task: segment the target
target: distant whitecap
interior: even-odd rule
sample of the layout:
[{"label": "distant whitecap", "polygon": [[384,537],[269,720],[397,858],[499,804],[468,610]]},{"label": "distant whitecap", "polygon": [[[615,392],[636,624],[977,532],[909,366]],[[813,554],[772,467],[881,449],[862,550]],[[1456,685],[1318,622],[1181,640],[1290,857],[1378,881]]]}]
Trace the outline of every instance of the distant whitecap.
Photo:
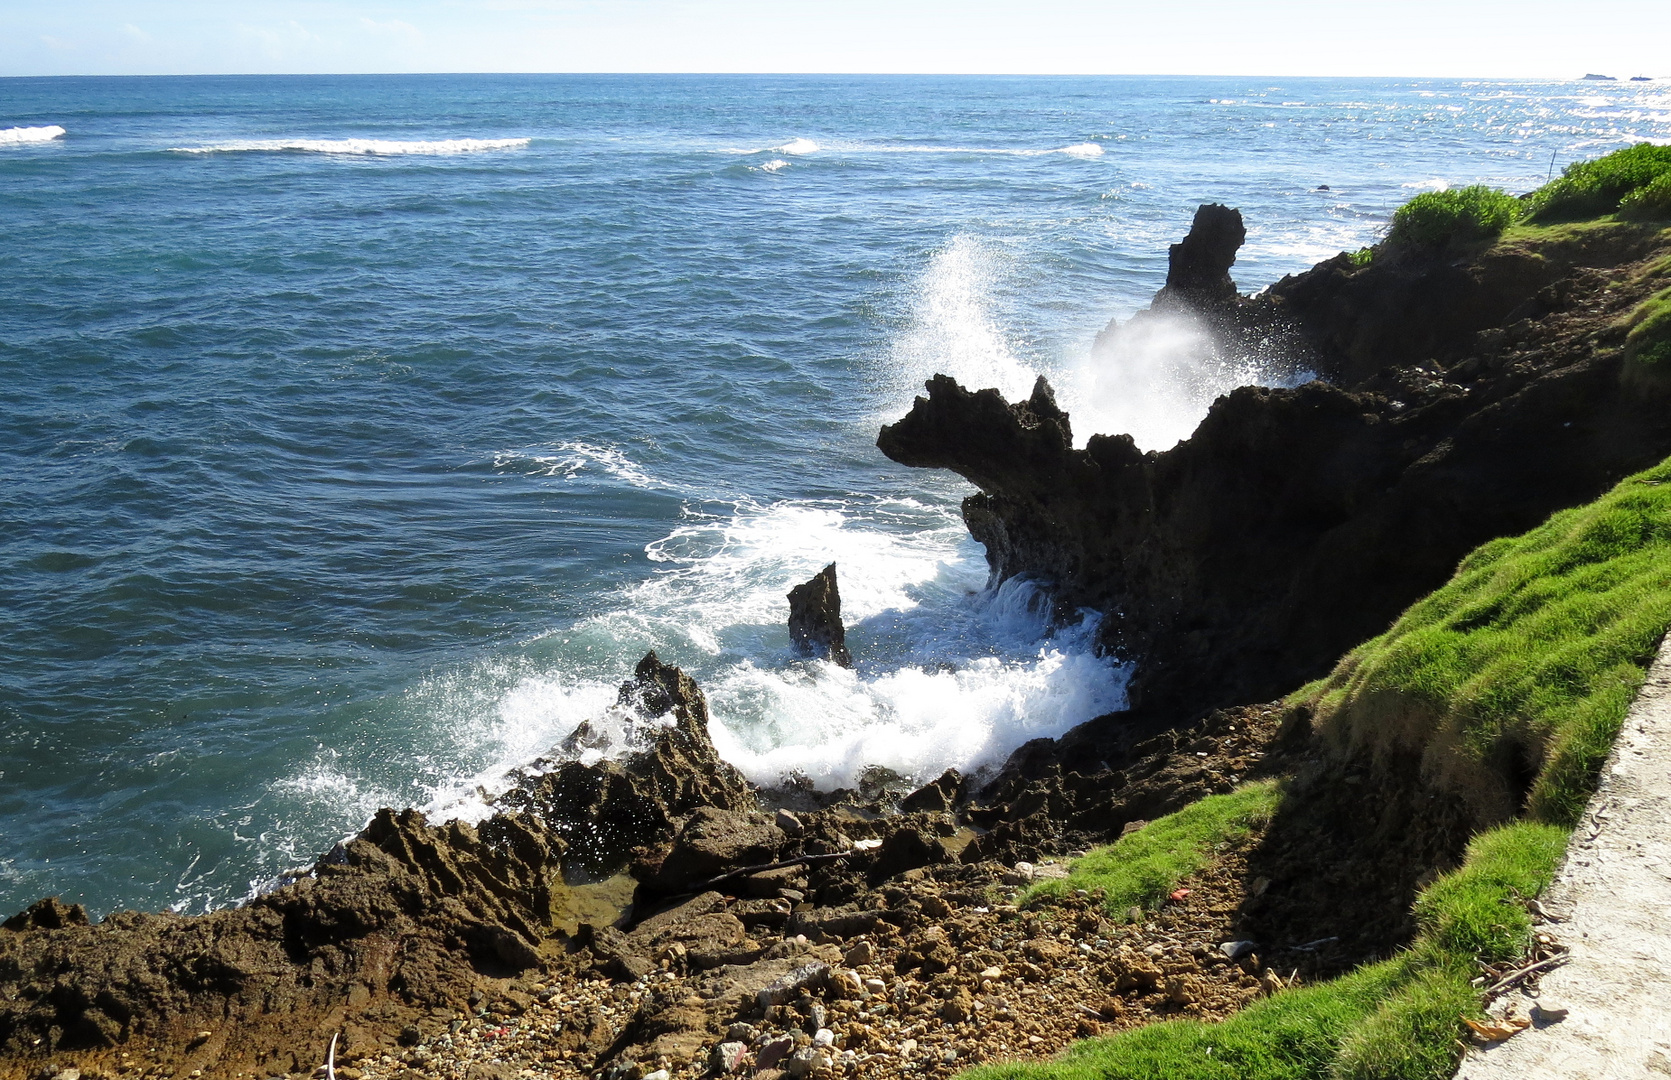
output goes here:
[{"label": "distant whitecap", "polygon": [[771,148],[773,152],[794,155],[805,155],[818,152],[821,148],[819,144],[809,139],[798,137],[783,145]]},{"label": "distant whitecap", "polygon": [[247,152],[298,152],[382,156],[411,155],[447,155],[522,148],[529,144],[530,138],[480,139],[464,139],[438,140],[316,139],[245,140],[195,147],[172,147],[171,152],[204,154]]},{"label": "distant whitecap", "polygon": [[0,145],[15,145],[46,142],[65,136],[67,130],[57,125],[30,127],[16,127],[0,129]]}]

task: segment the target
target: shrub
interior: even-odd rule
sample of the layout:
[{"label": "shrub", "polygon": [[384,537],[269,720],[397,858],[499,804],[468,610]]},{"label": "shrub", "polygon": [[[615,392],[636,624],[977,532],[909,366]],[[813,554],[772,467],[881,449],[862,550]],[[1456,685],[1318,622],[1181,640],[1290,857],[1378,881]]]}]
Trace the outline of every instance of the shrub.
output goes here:
[{"label": "shrub", "polygon": [[1596,159],[1573,163],[1564,170],[1561,177],[1533,193],[1530,199],[1533,217],[1540,221],[1569,220],[1602,216],[1620,209],[1623,200],[1653,185],[1662,177],[1671,173],[1671,147],[1640,143]]},{"label": "shrub", "polygon": [[1621,199],[1619,206],[1619,216],[1642,220],[1671,218],[1671,170],[1667,170],[1647,185],[1636,189]]},{"label": "shrub", "polygon": [[1494,238],[1519,219],[1523,210],[1521,201],[1502,191],[1481,184],[1459,189],[1418,194],[1395,213],[1388,240],[1391,245],[1406,247],[1441,248],[1455,244]]}]

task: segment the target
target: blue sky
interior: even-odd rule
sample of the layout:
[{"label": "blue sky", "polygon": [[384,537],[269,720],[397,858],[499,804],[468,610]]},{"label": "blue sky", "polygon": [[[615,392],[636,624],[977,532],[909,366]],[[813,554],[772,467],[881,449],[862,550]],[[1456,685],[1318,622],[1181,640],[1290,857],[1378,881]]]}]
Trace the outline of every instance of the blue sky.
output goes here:
[{"label": "blue sky", "polygon": [[1671,76],[1671,0],[1545,0],[1370,3],[1275,0],[1259,3],[1100,0],[961,0],[436,0],[402,3],[350,3],[321,0],[3,0],[0,4],[0,75],[381,72],[701,71],[1377,75],[1571,78],[1592,71],[1622,76]]}]

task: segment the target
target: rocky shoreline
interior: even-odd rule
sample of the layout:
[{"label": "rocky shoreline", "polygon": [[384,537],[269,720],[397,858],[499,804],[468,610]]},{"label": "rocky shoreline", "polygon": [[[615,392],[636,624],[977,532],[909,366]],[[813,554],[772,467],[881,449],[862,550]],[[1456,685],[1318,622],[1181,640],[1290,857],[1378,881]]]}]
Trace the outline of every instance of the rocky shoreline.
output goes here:
[{"label": "rocky shoreline", "polygon": [[[1343,255],[1252,298],[1238,295],[1228,273],[1243,234],[1239,213],[1204,206],[1147,318],[1197,319],[1210,349],[1301,354],[1327,379],[1288,389],[1245,387],[1219,400],[1191,439],[1164,453],[1139,453],[1128,436],[1094,436],[1079,450],[1045,380],[1024,403],[940,377],[878,444],[895,461],[956,470],[980,488],[963,509],[998,578],[1029,574],[1066,601],[1103,610],[1105,646],[1140,662],[1130,710],[1024,746],[980,785],[952,772],[910,793],[756,791],[714,751],[701,689],[651,653],[622,688],[618,706],[637,718],[626,746],[608,746],[589,724],[516,777],[479,827],[387,810],[306,873],[242,907],[194,917],[121,912],[92,925],[80,908],[44,899],[0,927],[0,1078],[311,1077],[328,1057],[343,1080],[587,1075],[612,1080],[751,1072],[760,1078],[946,1076],[973,1062],[1041,1057],[1079,1037],[1178,1016],[1217,1019],[1278,988],[1335,975],[1408,941],[1414,891],[1456,861],[1479,820],[1464,802],[1428,786],[1419,760],[1364,760],[1314,737],[1305,711],[1268,702],[1317,674],[1450,573],[1461,554],[1671,454],[1671,388],[1626,370],[1620,316],[1655,288],[1643,269],[1671,250],[1663,228],[1613,222],[1461,254],[1386,253],[1363,267]],[[1068,856],[1261,777],[1288,784],[1282,810],[1188,879],[1160,909],[1108,914],[1096,895],[1070,895],[1017,907],[1017,891]],[[838,663],[844,652],[833,566],[797,593],[798,642]],[[1118,326],[1098,346],[1121,348]]]}]

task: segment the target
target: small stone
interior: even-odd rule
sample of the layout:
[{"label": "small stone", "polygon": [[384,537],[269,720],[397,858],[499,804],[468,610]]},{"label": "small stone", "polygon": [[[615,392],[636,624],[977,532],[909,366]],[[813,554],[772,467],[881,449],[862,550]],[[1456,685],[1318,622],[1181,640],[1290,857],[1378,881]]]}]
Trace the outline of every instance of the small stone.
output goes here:
[{"label": "small stone", "polygon": [[908,1057],[914,1053],[917,1048],[917,1041],[913,1038],[908,1038],[899,1044],[899,1052],[901,1056]]},{"label": "small stone", "polygon": [[1532,1019],[1539,1025],[1550,1024],[1560,1022],[1568,1017],[1570,1010],[1566,1005],[1555,1000],[1541,998],[1533,1003],[1531,1010]]},{"label": "small stone", "polygon": [[792,1035],[782,1035],[763,1042],[756,1050],[756,1065],[760,1070],[773,1068],[791,1054],[795,1047],[795,1041]]},{"label": "small stone", "polygon": [[645,1075],[641,1080],[670,1080],[670,1073],[665,1069],[658,1069]]},{"label": "small stone", "polygon": [[815,1002],[806,1010],[807,1020],[807,1028],[813,1032],[826,1026],[827,1016],[827,1011],[824,1005]]},{"label": "small stone", "polygon": [[710,1067],[718,1073],[727,1074],[738,1071],[742,1066],[747,1056],[748,1050],[747,1043],[740,1041],[726,1041],[715,1046],[710,1055]]},{"label": "small stone", "polygon": [[1125,913],[1126,921],[1130,923],[1137,923],[1142,921],[1143,915],[1143,911],[1141,907],[1134,905],[1127,909]]},{"label": "small stone", "polygon": [[746,1044],[751,1043],[758,1037],[759,1031],[754,1025],[741,1021],[733,1023],[727,1028],[726,1041],[741,1042]]},{"label": "small stone", "polygon": [[1001,978],[1003,974],[1002,968],[995,965],[983,969],[979,974],[979,978],[985,980],[995,980]]},{"label": "small stone", "polygon": [[79,1069],[73,1067],[69,1067],[58,1071],[53,1075],[52,1080],[80,1080],[81,1074]]},{"label": "small stone", "polygon": [[1005,885],[1022,885],[1032,882],[1034,875],[1034,865],[1024,861],[1017,861],[1011,870],[1005,872],[1002,880]]},{"label": "small stone", "polygon": [[865,992],[863,984],[856,972],[844,969],[834,972],[829,978],[829,990],[832,997],[836,999],[845,999],[849,1000],[861,998]]},{"label": "small stone", "polygon": [[798,836],[803,830],[803,824],[797,815],[786,809],[779,809],[776,813],[774,821],[778,828],[790,836]]},{"label": "small stone", "polygon": [[869,940],[860,940],[847,951],[843,961],[850,967],[858,967],[874,963],[878,957],[878,953],[874,945]]},{"label": "small stone", "polygon": [[797,1080],[808,1076],[819,1069],[828,1067],[828,1056],[813,1047],[805,1047],[797,1051],[789,1057],[786,1067],[788,1074]]},{"label": "small stone", "polygon": [[816,1047],[833,1047],[835,1040],[835,1035],[832,1029],[825,1027],[821,1027],[813,1034],[813,1045]]},{"label": "small stone", "polygon": [[1219,947],[1219,953],[1228,960],[1236,960],[1252,953],[1258,948],[1258,943],[1247,940],[1235,940],[1222,943]]},{"label": "small stone", "polygon": [[885,983],[881,978],[873,976],[864,980],[863,985],[865,990],[874,995],[883,993],[885,989]]}]

